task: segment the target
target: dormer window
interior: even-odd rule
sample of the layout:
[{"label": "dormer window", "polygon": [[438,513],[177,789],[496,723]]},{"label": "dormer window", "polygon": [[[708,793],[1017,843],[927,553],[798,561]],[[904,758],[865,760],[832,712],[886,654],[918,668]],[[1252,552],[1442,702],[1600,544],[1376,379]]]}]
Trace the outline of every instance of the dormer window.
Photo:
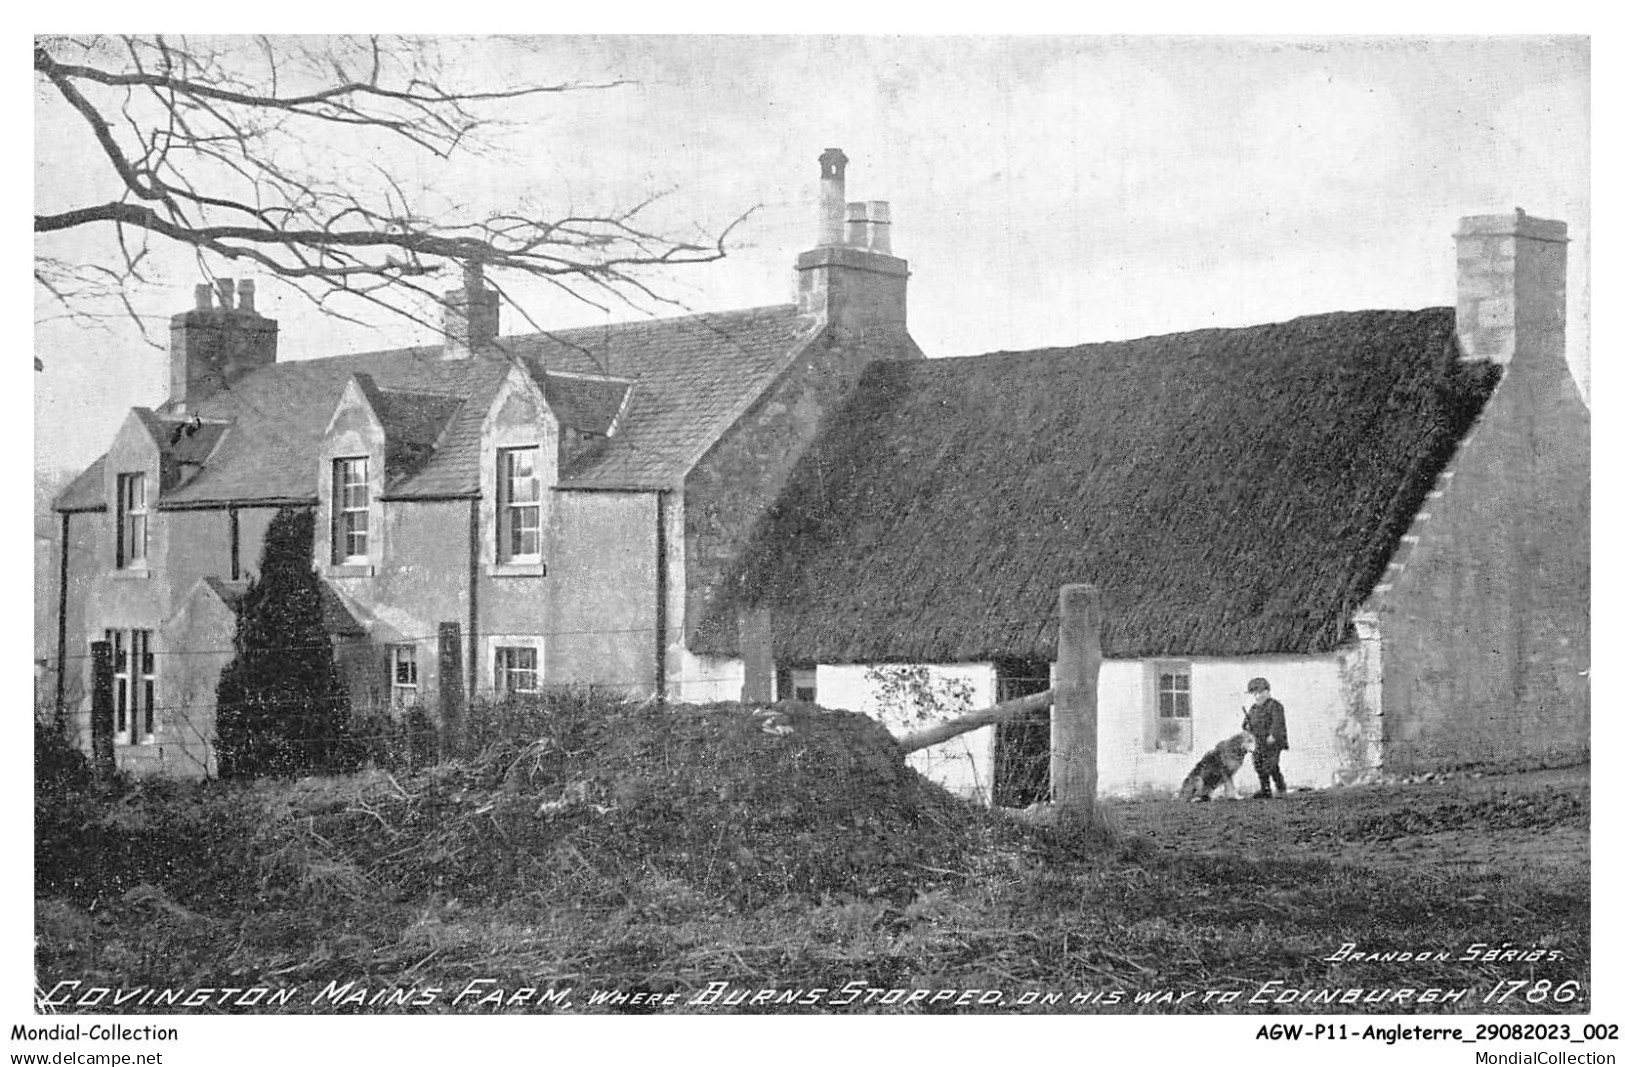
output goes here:
[{"label": "dormer window", "polygon": [[502,449],[498,451],[497,487],[498,491],[497,512],[498,560],[504,563],[526,563],[540,561],[540,482],[537,472],[537,447]]},{"label": "dormer window", "polygon": [[117,565],[121,568],[137,568],[145,565],[147,552],[147,522],[148,512],[144,472],[119,474],[117,481]]},{"label": "dormer window", "polygon": [[368,481],[368,461],[366,456],[334,459],[333,474],[333,563],[338,564],[365,563],[368,557],[370,491]]}]

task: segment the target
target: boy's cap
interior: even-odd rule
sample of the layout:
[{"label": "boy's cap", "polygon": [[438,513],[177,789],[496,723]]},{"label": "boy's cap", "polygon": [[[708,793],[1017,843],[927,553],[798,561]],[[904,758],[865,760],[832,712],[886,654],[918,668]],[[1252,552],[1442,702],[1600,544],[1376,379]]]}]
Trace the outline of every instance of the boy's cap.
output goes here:
[{"label": "boy's cap", "polygon": [[1256,677],[1249,681],[1247,688],[1247,692],[1266,692],[1270,690],[1270,686],[1267,680],[1261,677]]}]

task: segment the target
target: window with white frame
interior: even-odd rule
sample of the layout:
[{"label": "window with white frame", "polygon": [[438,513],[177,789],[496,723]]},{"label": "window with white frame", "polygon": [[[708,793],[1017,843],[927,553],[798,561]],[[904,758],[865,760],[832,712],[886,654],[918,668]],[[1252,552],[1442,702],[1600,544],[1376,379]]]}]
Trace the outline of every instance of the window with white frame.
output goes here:
[{"label": "window with white frame", "polygon": [[1190,663],[1160,662],[1154,665],[1155,733],[1154,747],[1157,751],[1187,753],[1192,750],[1191,681]]},{"label": "window with white frame", "polygon": [[121,568],[141,567],[146,561],[148,508],[144,472],[119,474],[117,480],[117,565]]},{"label": "window with white frame", "polygon": [[497,469],[497,516],[498,558],[500,562],[540,562],[540,541],[540,480],[536,469],[538,448],[531,447],[499,449]]},{"label": "window with white frame", "polygon": [[366,457],[353,457],[333,460],[333,563],[338,564],[366,562],[368,555],[370,492],[368,482],[368,461]]},{"label": "window with white frame", "polygon": [[123,741],[128,739],[131,688],[131,678],[126,631],[109,629],[104,635],[110,646],[113,684],[114,728],[115,736]]},{"label": "window with white frame", "polygon": [[156,664],[152,644],[152,632],[147,630],[132,631],[132,644],[134,664],[138,672],[137,680],[140,697],[140,722],[144,739],[150,741],[156,736],[155,712]]},{"label": "window with white frame", "polygon": [[496,693],[500,696],[537,692],[540,688],[541,674],[539,649],[534,645],[499,645],[494,647],[493,682]]},{"label": "window with white frame", "polygon": [[111,647],[113,686],[114,731],[117,741],[130,744],[151,742],[156,736],[156,667],[150,630],[107,629],[104,636]]},{"label": "window with white frame", "polygon": [[419,672],[416,645],[404,644],[389,646],[390,693],[390,706],[395,709],[409,709],[417,706],[419,702]]}]

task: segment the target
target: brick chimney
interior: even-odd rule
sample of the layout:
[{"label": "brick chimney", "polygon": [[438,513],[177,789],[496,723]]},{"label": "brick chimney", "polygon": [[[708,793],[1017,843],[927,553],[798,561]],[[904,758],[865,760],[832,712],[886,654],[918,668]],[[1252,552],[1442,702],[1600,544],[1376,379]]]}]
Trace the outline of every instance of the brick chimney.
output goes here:
[{"label": "brick chimney", "polygon": [[463,264],[463,288],[446,293],[443,317],[444,346],[442,358],[446,360],[463,360],[490,349],[497,339],[499,330],[499,295],[484,285],[482,265],[475,260]]},{"label": "brick chimney", "polygon": [[195,308],[171,317],[169,410],[186,412],[244,375],[276,362],[278,325],[275,320],[260,316],[255,307],[255,282],[243,279],[240,285],[229,279],[220,279],[212,290],[208,283],[195,286]]},{"label": "brick chimney", "polygon": [[801,313],[816,316],[859,340],[897,341],[906,338],[906,308],[907,262],[891,254],[891,207],[886,201],[846,202],[845,186],[846,155],[839,148],[830,148],[820,155],[820,181],[817,246],[797,258],[796,302]]},{"label": "brick chimney", "polygon": [[1513,214],[1463,217],[1456,233],[1458,277],[1456,328],[1465,358],[1491,360],[1504,367],[1528,368],[1531,373],[1567,370],[1565,329],[1567,228],[1564,222],[1537,219],[1516,208]]}]

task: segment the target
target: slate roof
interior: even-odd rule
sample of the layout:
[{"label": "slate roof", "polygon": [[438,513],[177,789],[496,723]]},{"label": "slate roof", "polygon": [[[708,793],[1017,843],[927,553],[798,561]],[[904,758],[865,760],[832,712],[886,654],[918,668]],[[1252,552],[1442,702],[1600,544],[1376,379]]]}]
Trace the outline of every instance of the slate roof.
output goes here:
[{"label": "slate roof", "polygon": [[684,316],[609,327],[564,331],[515,339],[511,347],[538,367],[631,378],[629,403],[615,434],[602,448],[586,454],[568,471],[565,484],[586,487],[668,487],[677,484],[700,457],[789,362],[795,350],[814,333],[813,319],[799,317],[793,304],[711,315]]},{"label": "slate roof", "polygon": [[[366,628],[329,584],[321,581],[318,587],[321,603],[322,619],[325,632],[332,636],[349,637],[358,637],[366,635]],[[234,612],[238,611],[251,583],[244,580],[231,581],[217,576],[206,576],[201,580]]]},{"label": "slate roof", "polygon": [[[139,407],[132,409],[164,456],[174,463],[180,485],[195,476],[224,436],[228,427],[225,423],[205,421],[200,419],[165,417],[147,408]],[[105,509],[103,473],[105,464],[105,454],[70,481],[57,498],[53,508],[59,511],[96,511]]]},{"label": "slate roof", "polygon": [[[507,337],[498,342],[505,356],[445,362],[438,345],[278,363],[250,373],[195,407],[203,420],[229,423],[199,475],[159,499],[163,507],[307,501],[314,499],[316,471],[311,458],[345,385],[354,374],[366,375],[382,400],[381,419],[404,433],[407,444],[395,457],[388,497],[471,496],[479,490],[479,429],[497,389],[515,359],[532,374],[567,425],[602,433],[620,411],[615,435],[581,456],[563,473],[565,486],[662,489],[678,485],[690,467],[789,362],[795,349],[816,330],[812,319],[798,316],[792,304],[771,307]],[[58,497],[58,510],[91,510],[103,508],[100,458]],[[585,383],[580,376],[611,376],[615,380]]]},{"label": "slate roof", "polygon": [[609,431],[627,398],[631,384],[630,380],[575,376],[549,372],[541,375],[541,385],[549,406],[563,423],[580,431],[603,434]]},{"label": "slate roof", "polygon": [[205,576],[202,580],[205,585],[212,590],[220,600],[235,611],[248,587],[248,581],[234,581],[215,576]]},{"label": "slate roof", "polygon": [[227,429],[226,424],[190,418],[165,418],[145,408],[132,409],[140,417],[162,452],[177,464],[188,467],[202,466]]},{"label": "slate roof", "polygon": [[1118,657],[1319,653],[1340,644],[1433,483],[1493,389],[1497,367],[1458,359],[1452,309],[1326,314],[1245,329],[1207,330],[1123,342],[961,358],[872,364],[848,405],[823,429],[724,585],[719,607],[700,623],[693,647],[699,653],[735,654],[738,608],[762,604],[772,608],[775,655],[782,662],[968,662],[1008,656],[1054,659],[1056,601],[1061,584],[1093,581],[1103,593],[1105,654]]},{"label": "slate roof", "polygon": [[375,389],[370,398],[385,430],[385,474],[386,494],[398,495],[406,482],[416,477],[435,456],[436,444],[448,423],[465,403],[463,396]]},{"label": "slate roof", "polygon": [[101,511],[106,509],[104,475],[106,455],[104,454],[95,460],[82,472],[69,482],[56,499],[54,509],[61,512]]}]

